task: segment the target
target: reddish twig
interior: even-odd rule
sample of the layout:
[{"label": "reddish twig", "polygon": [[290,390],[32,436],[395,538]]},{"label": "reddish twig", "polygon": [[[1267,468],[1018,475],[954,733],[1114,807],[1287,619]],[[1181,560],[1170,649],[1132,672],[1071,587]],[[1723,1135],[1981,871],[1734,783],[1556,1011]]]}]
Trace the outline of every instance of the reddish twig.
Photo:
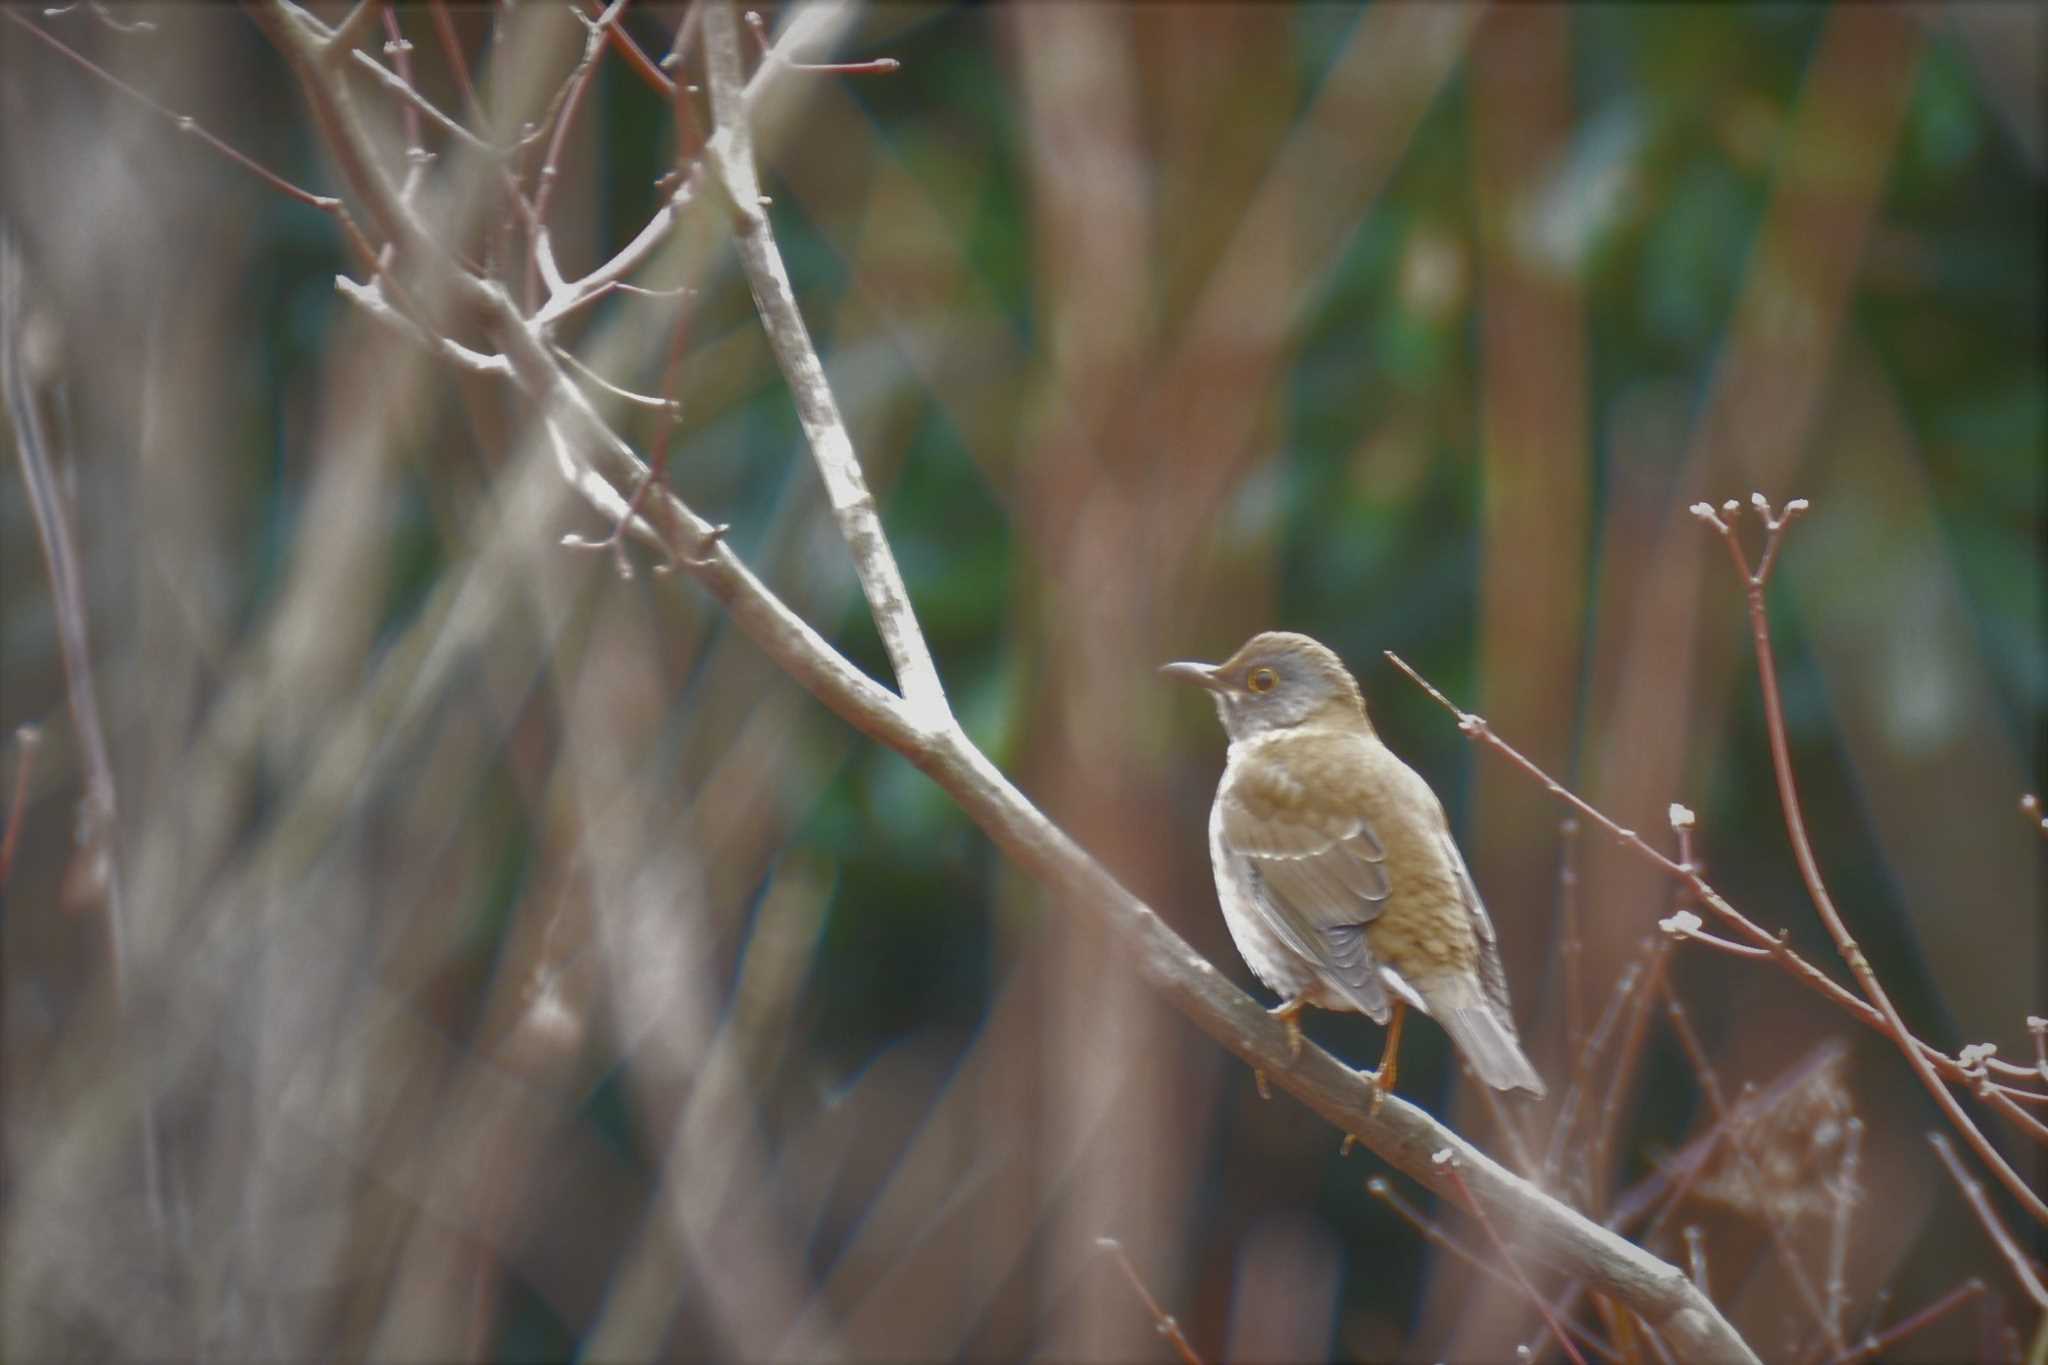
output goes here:
[{"label": "reddish twig", "polygon": [[0,14],[24,29],[71,61],[110,86],[145,106],[168,121],[179,131],[193,136],[282,194],[325,213],[346,215],[340,199],[315,194],[278,175],[211,133],[189,116],[178,114],[75,50],[25,17],[14,7],[0,7]]},{"label": "reddish twig", "polygon": [[32,723],[24,723],[15,729],[16,769],[7,812],[4,834],[0,834],[0,889],[4,889],[8,881],[24,815],[29,779],[41,738],[40,728]]},{"label": "reddish twig", "polygon": [[[1428,1243],[1453,1256],[1499,1283],[1512,1288],[1520,1287],[1513,1277],[1479,1256],[1398,1193],[1384,1176],[1375,1175],[1366,1182],[1368,1192],[1388,1205]],[[1613,1347],[1590,1332],[1564,1319],[1565,1309],[1552,1304],[1552,1316],[1545,1322],[1556,1321],[1575,1340],[1606,1360],[1617,1363],[1622,1355]],[[1538,1345],[1531,1348],[1532,1355],[1542,1348]],[[1576,1285],[1571,1299],[1576,1299]]]},{"label": "reddish twig", "polygon": [[[632,38],[622,25],[615,23],[608,28],[606,36],[613,47],[620,52],[637,75],[664,99],[673,99],[677,93],[677,86]],[[584,0],[584,12],[591,19],[599,19],[605,7],[601,0]]]},{"label": "reddish twig", "polygon": [[1851,1349],[1832,1358],[1827,1365],[1849,1365],[1879,1359],[1896,1346],[1987,1293],[1987,1288],[1981,1280],[1971,1279],[1914,1313],[1904,1318],[1880,1335],[1867,1334]]},{"label": "reddish twig", "polygon": [[1584,1359],[1546,1301],[1529,1281],[1482,1205],[1473,1198],[1458,1168],[1454,1154],[1447,1149],[1436,1154],[1434,1159],[1445,1169],[1449,1183],[1454,1187],[1464,1205],[1474,1213],[1487,1237],[1505,1263],[1517,1286],[1536,1308],[1553,1336],[1576,1365],[1585,1365]]},{"label": "reddish twig", "polygon": [[1979,1157],[2038,1222],[2048,1224],[2048,1206],[2005,1161],[1968,1115],[1923,1053],[1828,893],[1809,839],[1791,760],[1764,595],[1786,528],[1808,508],[1804,499],[1789,500],[1779,515],[1760,493],[1752,495],[1752,504],[1766,531],[1765,548],[1753,572],[1732,525],[1706,503],[1694,504],[1693,513],[1718,531],[1744,584],[1773,765],[1788,836],[1812,903],[1866,998],[1883,1014],[1885,1028],[1926,1090]]},{"label": "reddish twig", "polygon": [[1119,1241],[1105,1235],[1096,1239],[1097,1247],[1113,1255],[1127,1280],[1152,1316],[1158,1333],[1171,1343],[1183,1365],[1202,1365],[1201,1359],[1187,1340],[1174,1317],[1166,1312],[1146,1287]]},{"label": "reddish twig", "polygon": [[565,86],[563,97],[552,118],[552,128],[533,197],[534,219],[545,226],[567,136],[595,71],[596,59],[603,46],[607,31],[615,27],[627,0],[613,0],[594,21],[577,12],[576,17],[585,24],[587,33],[584,51]]},{"label": "reddish twig", "polygon": [[456,84],[473,119],[481,126],[485,123],[484,114],[473,83],[459,37],[455,30],[444,0],[430,0],[429,7],[436,34],[446,56]]},{"label": "reddish twig", "polygon": [[2037,1309],[2048,1312],[2048,1290],[2027,1254],[2000,1219],[1980,1181],[1969,1173],[1944,1134],[1932,1131],[1927,1136],[1993,1244],[2007,1263],[2020,1287]]}]

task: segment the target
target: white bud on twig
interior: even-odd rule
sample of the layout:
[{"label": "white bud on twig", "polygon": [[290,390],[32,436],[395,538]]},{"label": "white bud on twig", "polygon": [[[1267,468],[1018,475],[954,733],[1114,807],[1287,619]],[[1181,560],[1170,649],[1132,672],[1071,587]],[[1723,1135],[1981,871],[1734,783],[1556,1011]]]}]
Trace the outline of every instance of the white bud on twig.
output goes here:
[{"label": "white bud on twig", "polygon": [[1674,937],[1682,938],[1691,936],[1701,929],[1703,922],[1697,914],[1688,910],[1681,910],[1666,918],[1659,921],[1659,929]]}]

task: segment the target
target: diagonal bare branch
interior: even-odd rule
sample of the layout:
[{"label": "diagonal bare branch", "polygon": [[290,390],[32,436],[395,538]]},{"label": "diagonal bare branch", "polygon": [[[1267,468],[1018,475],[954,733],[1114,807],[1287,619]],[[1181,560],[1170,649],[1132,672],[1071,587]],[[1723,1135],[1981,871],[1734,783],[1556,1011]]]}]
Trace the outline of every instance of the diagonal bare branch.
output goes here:
[{"label": "diagonal bare branch", "polygon": [[[920,723],[935,731],[953,724],[943,688],[845,425],[795,299],[793,287],[765,212],[743,93],[742,56],[737,22],[729,4],[709,3],[703,13],[707,73],[715,127],[707,152],[718,182],[731,206],[739,252],[760,317],[790,391],[842,534],[854,558],[857,573],[907,703]],[[780,60],[771,50],[765,61]]]}]

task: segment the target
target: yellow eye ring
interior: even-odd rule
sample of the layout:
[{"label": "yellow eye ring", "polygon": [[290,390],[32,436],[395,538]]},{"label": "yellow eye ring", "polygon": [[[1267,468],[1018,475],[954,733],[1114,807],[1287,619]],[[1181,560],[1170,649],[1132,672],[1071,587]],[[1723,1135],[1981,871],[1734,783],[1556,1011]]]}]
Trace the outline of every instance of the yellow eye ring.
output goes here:
[{"label": "yellow eye ring", "polygon": [[1271,691],[1277,684],[1276,674],[1269,668],[1260,667],[1250,670],[1246,677],[1246,688],[1254,694],[1263,694]]}]

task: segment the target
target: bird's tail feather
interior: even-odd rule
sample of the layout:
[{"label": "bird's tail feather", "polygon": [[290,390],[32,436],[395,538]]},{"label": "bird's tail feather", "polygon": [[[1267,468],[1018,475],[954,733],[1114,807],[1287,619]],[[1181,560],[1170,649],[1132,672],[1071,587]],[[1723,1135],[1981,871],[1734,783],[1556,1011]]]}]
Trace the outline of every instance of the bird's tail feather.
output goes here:
[{"label": "bird's tail feather", "polygon": [[1541,1097],[1545,1094],[1545,1085],[1522,1050],[1511,1023],[1505,1022],[1486,1004],[1474,1003],[1440,1011],[1438,1018],[1480,1079],[1491,1087],[1502,1090],[1521,1088]]}]

